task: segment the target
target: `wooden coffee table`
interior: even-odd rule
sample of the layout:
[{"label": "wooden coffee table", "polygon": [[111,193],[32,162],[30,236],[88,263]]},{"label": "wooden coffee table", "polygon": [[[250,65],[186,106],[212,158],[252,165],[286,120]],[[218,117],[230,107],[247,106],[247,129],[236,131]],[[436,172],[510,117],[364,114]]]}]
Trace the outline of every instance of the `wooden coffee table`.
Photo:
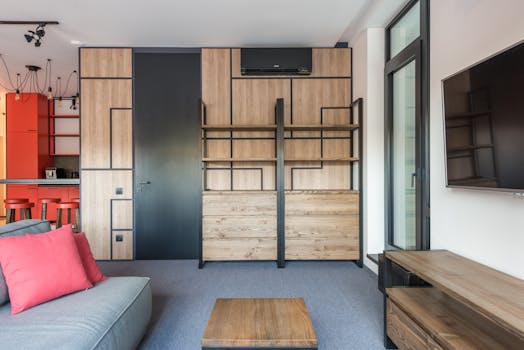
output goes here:
[{"label": "wooden coffee table", "polygon": [[281,299],[217,299],[212,312],[202,339],[202,350],[233,349],[251,349],[255,348],[272,349],[296,349],[309,350],[318,349],[318,341],[303,298]]}]

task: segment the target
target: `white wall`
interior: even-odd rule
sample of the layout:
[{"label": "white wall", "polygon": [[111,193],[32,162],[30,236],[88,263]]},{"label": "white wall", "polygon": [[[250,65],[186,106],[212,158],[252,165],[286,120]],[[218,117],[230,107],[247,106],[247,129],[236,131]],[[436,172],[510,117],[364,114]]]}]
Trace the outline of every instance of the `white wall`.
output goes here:
[{"label": "white wall", "polygon": [[450,189],[445,188],[445,167],[443,137],[443,124],[441,80],[446,77],[524,39],[524,22],[521,17],[524,12],[524,0],[440,0],[431,2],[430,55],[430,111],[431,149],[430,153],[431,179],[431,249],[447,249],[512,275],[524,279],[524,198],[505,193]]},{"label": "white wall", "polygon": [[[359,34],[353,44],[353,55],[354,99],[362,97],[364,101],[363,113],[364,117],[363,144],[363,185],[364,189],[363,204],[363,243],[364,255],[380,253],[384,250],[384,28],[369,28]],[[366,257],[364,261],[365,265],[377,273],[377,265]]]}]

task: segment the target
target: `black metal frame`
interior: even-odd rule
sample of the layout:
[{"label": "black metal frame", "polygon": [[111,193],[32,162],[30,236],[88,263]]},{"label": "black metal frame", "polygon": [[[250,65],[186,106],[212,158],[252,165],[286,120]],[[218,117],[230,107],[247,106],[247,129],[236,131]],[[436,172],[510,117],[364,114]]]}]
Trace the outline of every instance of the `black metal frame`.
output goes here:
[{"label": "black metal frame", "polygon": [[[393,125],[392,121],[393,115],[393,74],[415,60],[416,68],[416,182],[416,250],[428,250],[430,246],[429,237],[430,233],[429,172],[429,0],[411,0],[386,28],[385,100],[385,231],[385,250],[396,250],[401,249],[393,244],[393,229],[392,160]],[[390,55],[390,30],[418,1],[420,5],[420,36],[391,59]]]},{"label": "black metal frame", "polygon": [[276,140],[276,157],[277,155],[276,171],[277,208],[277,265],[280,269],[285,267],[285,175],[284,152],[284,99],[282,98],[277,99],[275,110],[277,123]]}]

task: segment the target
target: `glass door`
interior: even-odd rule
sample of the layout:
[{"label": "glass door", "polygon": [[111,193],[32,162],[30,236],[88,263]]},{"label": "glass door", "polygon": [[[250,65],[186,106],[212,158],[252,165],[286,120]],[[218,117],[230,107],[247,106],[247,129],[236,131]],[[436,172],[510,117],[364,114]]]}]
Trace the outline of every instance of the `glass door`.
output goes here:
[{"label": "glass door", "polygon": [[428,78],[422,68],[428,69],[424,60],[427,56],[424,38],[427,34],[426,22],[421,14],[427,10],[427,0],[417,0],[409,3],[387,28],[385,78],[386,117],[385,121],[386,147],[386,249],[418,250],[429,249],[429,181],[427,177],[428,151],[427,141],[429,133],[425,106],[426,102],[424,80]]}]

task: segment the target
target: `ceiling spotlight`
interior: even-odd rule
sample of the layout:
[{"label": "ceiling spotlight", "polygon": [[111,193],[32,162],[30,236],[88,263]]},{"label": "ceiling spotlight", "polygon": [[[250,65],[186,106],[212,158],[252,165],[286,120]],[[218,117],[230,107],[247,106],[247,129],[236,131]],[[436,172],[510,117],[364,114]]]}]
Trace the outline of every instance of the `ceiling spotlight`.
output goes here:
[{"label": "ceiling spotlight", "polygon": [[34,43],[35,47],[40,47],[42,42],[42,38],[45,36],[45,32],[44,28],[46,25],[46,23],[42,23],[37,26],[37,27],[35,31],[28,30],[29,34],[25,34],[24,36],[27,42],[30,43],[34,40]]}]

